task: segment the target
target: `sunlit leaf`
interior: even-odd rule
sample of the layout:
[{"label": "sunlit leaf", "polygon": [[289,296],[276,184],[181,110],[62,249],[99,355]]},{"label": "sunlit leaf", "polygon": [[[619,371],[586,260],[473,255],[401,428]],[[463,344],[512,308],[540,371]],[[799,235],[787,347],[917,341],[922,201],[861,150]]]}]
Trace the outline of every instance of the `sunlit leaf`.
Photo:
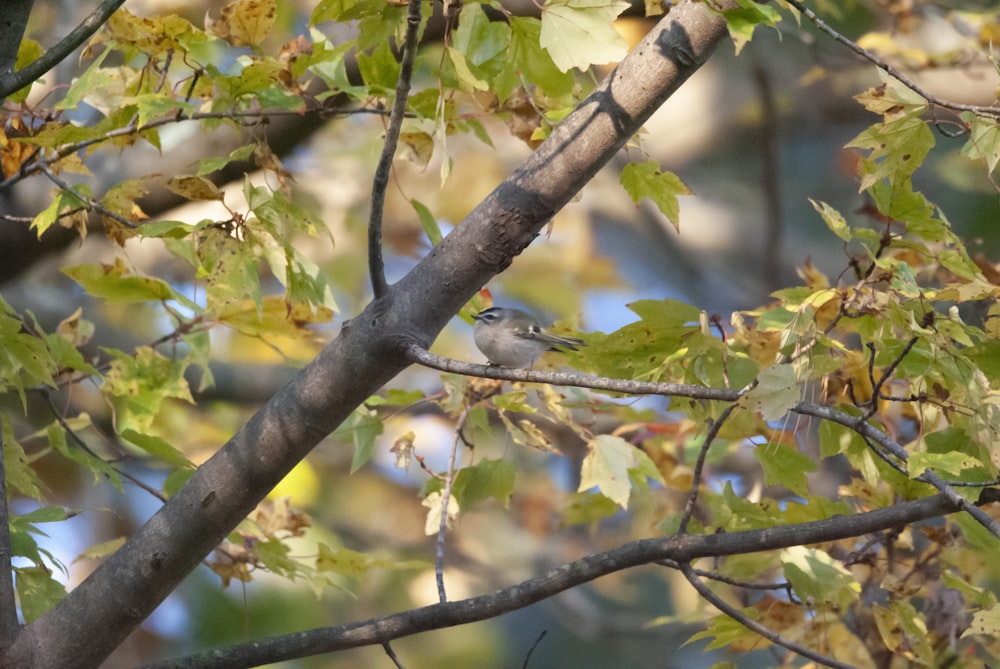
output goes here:
[{"label": "sunlit leaf", "polygon": [[621,170],[620,182],[634,202],[638,203],[644,197],[648,197],[677,229],[679,229],[679,205],[677,197],[683,195],[693,195],[690,190],[674,173],[661,171],[659,164],[653,160],[642,163],[630,163]]},{"label": "sunlit leaf", "polygon": [[631,484],[628,472],[637,465],[636,448],[623,439],[609,435],[598,435],[588,445],[587,453],[583,461],[578,492],[583,492],[595,487],[622,508],[627,508],[631,489]]}]

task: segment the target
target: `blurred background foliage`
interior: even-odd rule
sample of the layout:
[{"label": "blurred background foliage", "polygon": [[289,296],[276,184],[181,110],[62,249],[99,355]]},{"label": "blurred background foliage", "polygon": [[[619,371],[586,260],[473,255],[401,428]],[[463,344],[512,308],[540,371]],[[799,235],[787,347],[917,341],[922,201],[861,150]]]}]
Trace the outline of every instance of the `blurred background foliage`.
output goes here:
[{"label": "blurred background foliage", "polygon": [[[603,171],[489,289],[496,303],[518,305],[584,332],[610,332],[635,319],[627,305],[641,299],[679,299],[727,321],[729,312],[766,303],[771,290],[800,283],[796,270],[808,262],[833,278],[846,269],[850,252],[830,232],[807,198],[833,203],[855,225],[876,224],[855,177],[859,154],[842,147],[876,119],[851,98],[877,82],[874,68],[806,23],[785,20],[774,29],[760,28],[739,56],[726,44],[655,116],[621,159]],[[243,536],[189,578],[108,663],[117,667],[241,640],[363,619],[434,602],[433,539],[424,534],[426,512],[418,495],[430,477],[415,461],[400,469],[389,447],[407,432],[430,470],[443,471],[453,436],[452,420],[426,400],[372,408],[383,424],[371,464],[350,475],[353,436],[349,427],[331,436],[281,484],[247,534],[262,542],[279,535],[292,552],[271,557],[272,571],[291,570],[292,580],[238,562]],[[378,115],[291,114],[266,127],[248,124],[241,136],[224,124],[211,134],[198,124],[167,125],[158,132],[162,152],[148,145],[98,151],[87,157],[95,194],[126,177],[156,180],[194,171],[196,160],[222,155],[266,134],[280,168],[248,174],[247,181],[279,189],[287,178],[295,199],[331,235],[296,232],[291,245],[326,275],[337,314],[301,333],[254,335],[231,328],[211,329],[211,386],[193,369],[188,377],[196,404],[168,398],[155,414],[153,431],[195,464],[205,459],[369,300],[365,244],[371,178],[386,122]],[[701,602],[673,573],[647,567],[614,575],[500,619],[400,640],[393,645],[409,667],[520,667],[536,642],[531,667],[696,667],[727,658],[723,651],[704,652],[704,641],[680,646],[696,628]],[[547,434],[564,456],[516,445],[502,437],[478,441],[471,460],[504,459],[515,462],[519,476],[508,506],[489,498],[461,516],[449,538],[446,575],[451,599],[494,590],[579,556],[651,534],[675,501],[664,491],[634,495],[627,514],[576,490],[583,443],[568,429]],[[431,246],[412,199],[420,200],[445,234],[529,154],[535,128],[546,126],[537,100],[513,99],[495,116],[487,95],[454,95],[467,131],[448,135],[445,147],[425,120],[408,125],[389,191],[384,224],[389,282],[400,278]],[[1,399],[52,503],[74,510],[68,521],[40,525],[55,577],[70,586],[87,574],[104,549],[84,551],[127,535],[156,509],[158,499],[126,482],[121,495],[109,481],[49,453],[42,430],[58,415],[90,416],[78,433],[92,448],[156,489],[173,487],[167,467],[114,438],[115,410],[97,388],[83,383],[43,399],[31,396],[25,416],[16,392]],[[170,334],[174,326],[156,304],[107,302],[90,297],[61,271],[63,267],[126,258],[130,268],[197,297],[189,268],[156,240],[132,238],[121,249],[95,230],[82,239],[53,227],[43,252],[25,251],[20,238],[0,237],[0,265],[8,266],[0,294],[17,311],[29,310],[48,333],[80,308],[95,329],[84,351],[96,356],[103,347],[131,350]],[[935,95],[956,102],[990,104],[996,99],[997,77],[989,36],[999,30],[994,3],[856,1],[820,4],[819,11],[838,30],[896,63]],[[989,263],[997,262],[997,189],[988,172],[956,156],[966,139],[936,134],[937,146],[914,178],[915,187],[947,213],[956,233]],[[624,163],[648,156],[679,176],[695,195],[680,198],[679,231],[647,200],[635,206],[617,182]],[[219,186],[226,200],[182,204],[158,187],[140,202],[152,220],[223,220],[241,209],[242,174]],[[37,2],[28,36],[49,45],[81,19],[84,7],[54,0]],[[274,54],[304,32],[313,7],[303,2],[279,2],[275,25],[259,47]],[[2,193],[7,214],[32,217],[48,204],[52,183],[36,177]],[[196,25],[220,12],[220,3],[146,0],[126,4],[137,17],[178,13]],[[93,62],[90,50],[64,63],[30,94],[27,105],[47,105]],[[429,104],[443,43],[430,29],[415,80],[414,105]],[[480,361],[467,324],[456,318],[433,350],[460,359]],[[357,667],[388,663],[381,649],[367,648],[294,663],[303,667]],[[622,402],[604,417],[616,423],[664,411],[662,399]],[[732,482],[748,488],[754,475],[735,450],[712,459]],[[441,393],[439,374],[411,367],[392,386]],[[282,558],[310,558],[326,550],[340,563],[328,570],[297,571]],[[614,25],[633,44],[651,24],[639,8]],[[223,70],[244,51],[211,42],[200,55]],[[748,646],[738,666],[772,666],[775,656]],[[357,24],[322,24],[335,43],[351,38]],[[83,104],[66,115],[84,125],[100,116]],[[281,288],[265,271],[261,291],[267,296]],[[18,497],[13,509],[24,514],[38,504]],[[591,75],[576,75],[577,92],[592,86]],[[552,113],[570,104],[568,97],[548,101]],[[363,553],[352,574],[349,550]]]}]

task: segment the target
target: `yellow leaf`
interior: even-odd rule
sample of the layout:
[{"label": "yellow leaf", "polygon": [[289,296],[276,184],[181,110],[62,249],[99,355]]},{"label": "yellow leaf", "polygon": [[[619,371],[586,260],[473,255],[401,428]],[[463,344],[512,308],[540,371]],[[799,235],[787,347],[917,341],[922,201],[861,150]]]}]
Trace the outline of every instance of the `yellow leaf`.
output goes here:
[{"label": "yellow leaf", "polygon": [[276,0],[236,0],[222,8],[219,20],[215,21],[206,16],[206,30],[236,47],[257,45],[270,33],[275,21]]}]

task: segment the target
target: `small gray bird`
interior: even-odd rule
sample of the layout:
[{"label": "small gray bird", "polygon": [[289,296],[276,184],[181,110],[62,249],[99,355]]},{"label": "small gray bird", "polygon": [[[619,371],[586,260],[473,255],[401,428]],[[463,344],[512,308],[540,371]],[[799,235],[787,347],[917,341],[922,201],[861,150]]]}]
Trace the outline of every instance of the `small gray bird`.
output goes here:
[{"label": "small gray bird", "polygon": [[474,316],[474,340],[479,350],[485,355],[492,365],[514,368],[529,368],[542,353],[552,350],[576,350],[585,343],[579,338],[563,337],[547,333],[536,319],[521,310],[510,308],[491,307]]}]

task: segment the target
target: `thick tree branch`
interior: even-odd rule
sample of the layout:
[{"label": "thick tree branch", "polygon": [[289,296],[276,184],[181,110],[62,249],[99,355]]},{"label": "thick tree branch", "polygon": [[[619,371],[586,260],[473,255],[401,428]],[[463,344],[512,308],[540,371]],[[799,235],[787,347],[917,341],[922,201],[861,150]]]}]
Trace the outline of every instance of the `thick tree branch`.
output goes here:
[{"label": "thick tree branch", "polygon": [[[0,80],[4,76],[9,76],[14,70],[20,45],[28,22],[33,5],[33,0],[8,0],[4,5],[4,10],[0,35]],[[1,101],[6,96],[0,96]]]},{"label": "thick tree branch", "polygon": [[14,576],[12,568],[12,550],[9,526],[9,511],[6,481],[6,473],[2,456],[4,439],[2,424],[0,422],[0,652],[13,644],[19,629],[15,600]]},{"label": "thick tree branch", "polygon": [[340,335],[265,405],[236,435],[199,469],[175,496],[52,610],[26,627],[0,661],[5,666],[73,669],[97,666],[313,447],[350,415],[351,411],[410,363],[403,353],[412,342],[427,347],[453,315],[494,275],[504,269],[539,233],[548,220],[577,193],[663,103],[706,59],[727,33],[723,18],[700,3],[685,1],[671,8],[670,12],[575,111],[568,116],[516,172],[506,180],[410,272],[344,327]]},{"label": "thick tree branch", "polygon": [[37,80],[69,55],[87,39],[95,33],[126,0],[106,0],[78,26],[55,45],[46,50],[42,56],[24,68],[12,73],[0,73],[0,100]]},{"label": "thick tree branch", "polygon": [[382,245],[382,229],[385,198],[394,157],[408,100],[420,28],[422,0],[411,0],[408,5],[407,28],[402,53],[395,97],[387,128],[382,152],[374,174],[368,230],[368,251],[370,280],[372,284],[374,300],[378,300],[385,296],[388,289],[384,268],[384,261]]},{"label": "thick tree branch", "polygon": [[641,565],[663,561],[685,564],[698,558],[735,555],[845,539],[893,528],[955,512],[959,509],[946,495],[938,495],[863,513],[798,524],[738,532],[700,535],[680,535],[640,540],[563,565],[547,574],[489,594],[455,602],[441,603],[356,623],[317,629],[230,646],[177,659],[147,665],[144,669],[233,669],[255,666],[363,646],[378,645],[409,635],[489,619],[527,606],[603,576]]}]

